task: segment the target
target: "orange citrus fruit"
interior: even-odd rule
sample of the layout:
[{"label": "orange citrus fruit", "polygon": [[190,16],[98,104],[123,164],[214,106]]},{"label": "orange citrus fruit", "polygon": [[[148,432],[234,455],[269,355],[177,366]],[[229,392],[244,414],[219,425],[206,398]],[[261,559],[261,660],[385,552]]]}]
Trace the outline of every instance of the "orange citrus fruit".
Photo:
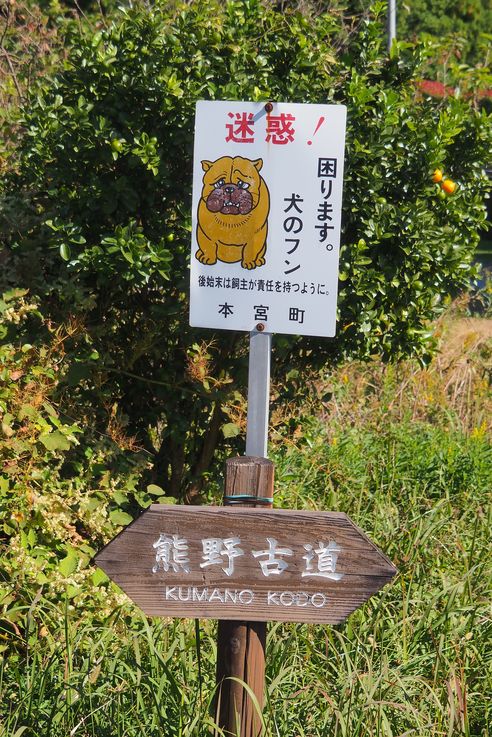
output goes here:
[{"label": "orange citrus fruit", "polygon": [[432,178],[433,182],[438,183],[439,181],[440,183],[443,178],[443,174],[441,170],[439,169],[435,169],[435,171],[433,173]]},{"label": "orange citrus fruit", "polygon": [[449,179],[445,179],[442,183],[442,189],[448,194],[453,194],[456,189],[456,183]]}]

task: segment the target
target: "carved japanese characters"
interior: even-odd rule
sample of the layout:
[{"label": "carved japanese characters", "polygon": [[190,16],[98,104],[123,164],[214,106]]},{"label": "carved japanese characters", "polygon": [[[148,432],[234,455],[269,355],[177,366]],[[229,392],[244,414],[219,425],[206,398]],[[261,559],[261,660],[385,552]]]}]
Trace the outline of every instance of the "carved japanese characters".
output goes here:
[{"label": "carved japanese characters", "polygon": [[260,174],[263,164],[262,159],[251,160],[238,156],[234,157],[224,156],[213,162],[205,160],[201,162],[204,171],[202,192],[198,208],[197,240],[199,247],[195,255],[201,263],[209,265],[215,264],[217,260],[227,263],[240,263],[243,268],[250,270],[264,265],[267,245],[268,217],[270,206],[269,192],[264,179]]},{"label": "carved japanese characters", "polygon": [[[201,538],[201,557],[199,565],[201,569],[211,566],[218,566],[227,577],[233,576],[235,568],[234,559],[250,555],[257,560],[263,577],[279,576],[290,567],[286,559],[294,556],[294,551],[290,548],[279,544],[276,538],[266,537],[267,548],[248,551],[241,547],[241,538],[237,536],[226,538]],[[152,574],[159,571],[186,574],[191,572],[189,555],[190,551],[189,540],[178,535],[161,532],[158,539],[151,544],[155,551],[155,561],[152,567]],[[338,556],[343,551],[333,539],[326,543],[318,540],[317,544],[306,543],[302,546],[305,552],[301,557],[304,562],[301,577],[322,578],[332,581],[340,581],[344,575],[336,570]]]}]

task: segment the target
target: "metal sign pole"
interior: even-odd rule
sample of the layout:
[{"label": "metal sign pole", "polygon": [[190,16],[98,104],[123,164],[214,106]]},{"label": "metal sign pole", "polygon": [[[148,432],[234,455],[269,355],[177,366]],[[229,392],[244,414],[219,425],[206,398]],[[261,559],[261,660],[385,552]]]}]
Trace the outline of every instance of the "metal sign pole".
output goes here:
[{"label": "metal sign pole", "polygon": [[[255,330],[250,333],[249,370],[248,377],[248,401],[246,447],[246,455],[267,458],[269,406],[270,370],[272,335],[263,331],[263,325],[260,323]],[[262,330],[258,330],[261,326]]]},{"label": "metal sign pole", "polygon": [[391,50],[392,43],[395,38],[396,40],[396,0],[389,0],[388,4],[387,25],[387,39],[388,51]]}]

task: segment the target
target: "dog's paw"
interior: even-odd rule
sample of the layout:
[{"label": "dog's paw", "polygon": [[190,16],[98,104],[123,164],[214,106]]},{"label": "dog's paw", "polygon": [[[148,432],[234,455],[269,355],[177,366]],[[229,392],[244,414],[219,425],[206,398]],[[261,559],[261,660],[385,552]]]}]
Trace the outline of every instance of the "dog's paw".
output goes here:
[{"label": "dog's paw", "polygon": [[204,264],[208,265],[212,265],[216,263],[218,258],[208,255],[200,249],[196,252],[195,256],[197,260]]},{"label": "dog's paw", "polygon": [[242,268],[248,269],[249,270],[256,268],[257,264],[256,260],[243,260],[241,264]]},{"label": "dog's paw", "polygon": [[251,270],[257,267],[262,266],[265,264],[265,259],[261,257],[257,257],[256,259],[248,260],[243,260],[241,264],[242,267]]}]

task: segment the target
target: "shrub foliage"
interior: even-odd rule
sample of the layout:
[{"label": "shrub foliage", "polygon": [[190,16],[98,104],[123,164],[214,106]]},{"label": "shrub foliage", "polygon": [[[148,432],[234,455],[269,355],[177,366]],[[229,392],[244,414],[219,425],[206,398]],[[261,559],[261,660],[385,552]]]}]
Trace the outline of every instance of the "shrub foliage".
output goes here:
[{"label": "shrub foliage", "polygon": [[[395,44],[388,59],[378,5],[353,34],[342,34],[338,16],[325,13],[312,18],[253,0],[222,3],[204,0],[188,5],[161,3],[122,12],[111,26],[96,32],[74,31],[69,56],[60,72],[42,83],[25,110],[18,168],[3,188],[4,229],[8,245],[5,274],[22,274],[23,286],[41,301],[44,315],[57,326],[71,321],[78,326],[66,344],[65,365],[58,394],[88,410],[93,426],[103,431],[115,411],[126,431],[152,457],[152,470],[147,477],[175,497],[196,495],[222,435],[234,436],[241,429],[231,422],[231,404],[240,403],[246,375],[246,344],[243,336],[226,332],[215,336],[187,325],[187,275],[191,221],[191,167],[194,106],[197,99],[289,100],[299,102],[344,103],[349,107],[340,280],[338,337],[334,340],[275,338],[275,367],[292,395],[300,389],[299,371],[347,356],[397,358],[414,355],[426,362],[432,342],[427,322],[438,313],[447,297],[466,285],[473,274],[472,255],[484,217],[483,200],[486,183],[482,170],[490,143],[488,120],[457,96],[437,104],[419,93],[416,83],[424,52],[408,44]],[[447,196],[430,177],[437,166],[458,184],[455,194]]]}]

